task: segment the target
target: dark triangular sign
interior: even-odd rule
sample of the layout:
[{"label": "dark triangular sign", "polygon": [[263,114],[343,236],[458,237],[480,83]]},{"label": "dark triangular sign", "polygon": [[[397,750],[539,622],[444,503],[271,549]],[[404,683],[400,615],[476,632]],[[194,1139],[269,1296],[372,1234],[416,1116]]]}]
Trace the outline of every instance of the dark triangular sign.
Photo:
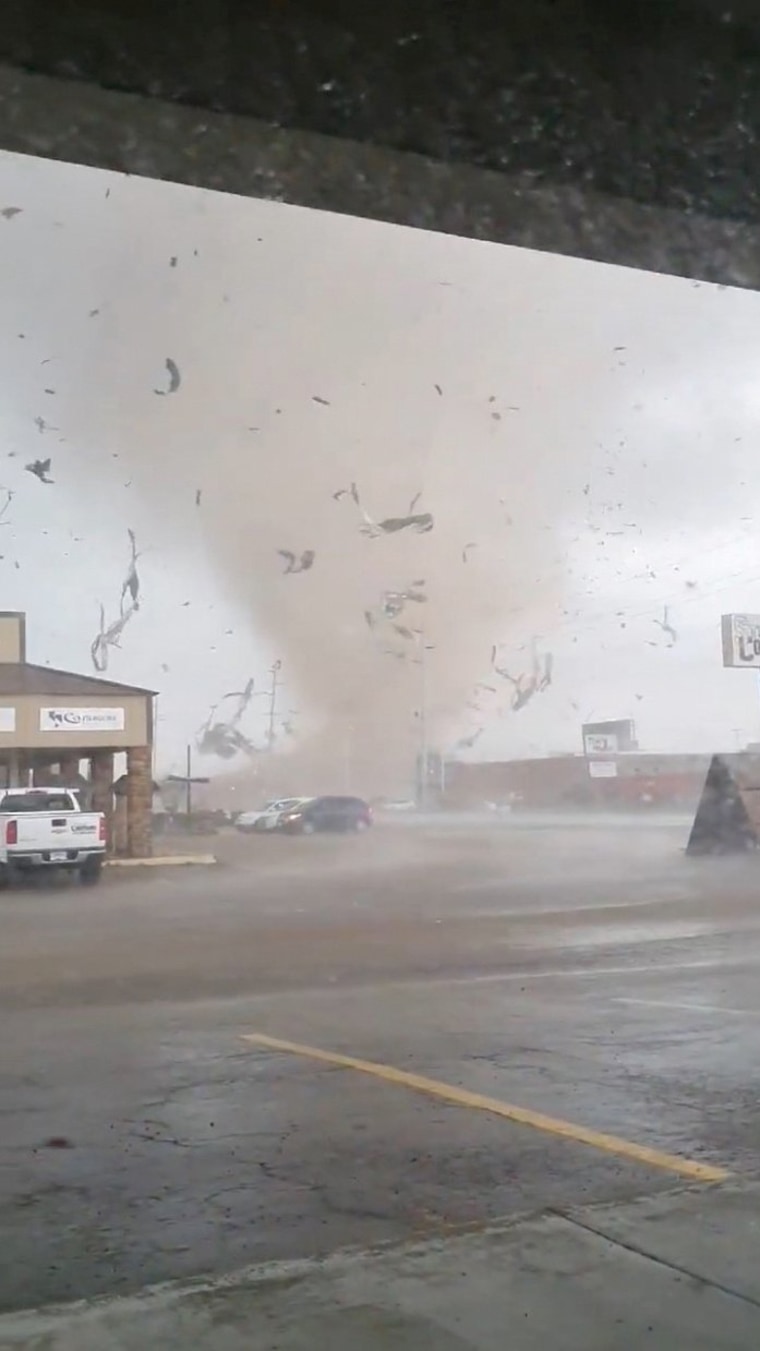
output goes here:
[{"label": "dark triangular sign", "polygon": [[760,846],[760,777],[741,762],[743,757],[714,755],[711,760],[686,849],[687,855],[723,854],[748,851]]}]

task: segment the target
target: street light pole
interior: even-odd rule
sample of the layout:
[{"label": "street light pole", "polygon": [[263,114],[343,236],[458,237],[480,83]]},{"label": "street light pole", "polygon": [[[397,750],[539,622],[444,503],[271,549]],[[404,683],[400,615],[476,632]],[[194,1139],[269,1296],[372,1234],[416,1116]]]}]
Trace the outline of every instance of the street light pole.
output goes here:
[{"label": "street light pole", "polygon": [[282,661],[278,659],[273,665],[271,669],[272,681],[270,693],[270,699],[267,742],[269,751],[273,750],[275,738],[275,727],[277,700],[278,680],[278,675],[282,665]]}]

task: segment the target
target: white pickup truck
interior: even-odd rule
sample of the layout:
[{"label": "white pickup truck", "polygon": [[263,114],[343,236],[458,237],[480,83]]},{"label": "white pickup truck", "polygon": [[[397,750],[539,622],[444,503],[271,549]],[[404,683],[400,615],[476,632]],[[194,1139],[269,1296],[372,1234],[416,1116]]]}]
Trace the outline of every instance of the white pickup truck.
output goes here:
[{"label": "white pickup truck", "polygon": [[7,887],[14,877],[39,870],[58,868],[77,873],[84,885],[95,885],[99,881],[107,844],[105,815],[99,812],[83,812],[76,794],[63,788],[12,788],[0,791],[0,887]]}]

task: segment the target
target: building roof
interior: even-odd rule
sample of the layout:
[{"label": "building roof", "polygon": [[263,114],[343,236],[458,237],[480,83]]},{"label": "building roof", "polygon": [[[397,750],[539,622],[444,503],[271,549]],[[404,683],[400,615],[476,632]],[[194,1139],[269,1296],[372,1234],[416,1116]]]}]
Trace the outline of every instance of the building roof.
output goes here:
[{"label": "building roof", "polygon": [[156,691],[61,670],[54,668],[27,663],[0,663],[0,697],[24,695],[39,696],[55,696],[95,697],[153,696]]}]

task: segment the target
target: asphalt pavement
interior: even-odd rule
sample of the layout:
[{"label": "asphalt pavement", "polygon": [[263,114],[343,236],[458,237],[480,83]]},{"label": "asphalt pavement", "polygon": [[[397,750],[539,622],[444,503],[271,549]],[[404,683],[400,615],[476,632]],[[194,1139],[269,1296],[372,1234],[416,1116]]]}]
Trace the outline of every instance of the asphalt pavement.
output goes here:
[{"label": "asphalt pavement", "polygon": [[[0,1310],[14,1311],[96,1296],[131,1295],[159,1282],[209,1279],[263,1263],[308,1263],[351,1249],[419,1245],[442,1256],[467,1236],[474,1270],[520,1224],[548,1224],[548,1216],[676,1201],[686,1184],[698,1208],[753,1179],[760,1160],[756,1046],[760,1004],[760,919],[756,859],[687,861],[682,854],[689,822],[676,820],[521,821],[515,819],[382,825],[363,838],[217,837],[218,867],[115,876],[97,891],[53,886],[9,893],[1,898],[0,997],[3,1025],[0,1173]],[[732,1292],[728,1273],[723,1294],[752,1310],[760,1289]],[[735,1241],[746,1257],[747,1233],[738,1224]],[[683,1270],[689,1273],[689,1250],[682,1233]]]}]

